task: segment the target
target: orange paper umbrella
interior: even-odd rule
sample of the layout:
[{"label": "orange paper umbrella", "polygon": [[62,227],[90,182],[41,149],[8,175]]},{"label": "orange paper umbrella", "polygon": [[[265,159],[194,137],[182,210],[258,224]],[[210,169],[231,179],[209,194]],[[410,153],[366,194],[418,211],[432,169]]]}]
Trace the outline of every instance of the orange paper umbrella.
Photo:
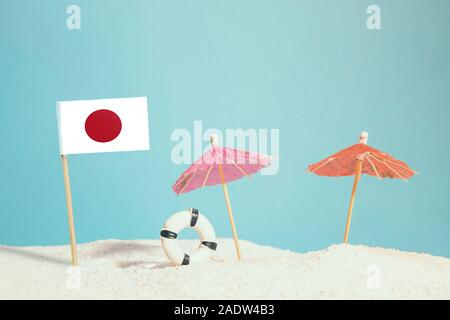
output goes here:
[{"label": "orange paper umbrella", "polygon": [[389,178],[394,178],[401,179],[405,181],[417,173],[405,163],[392,157],[388,154],[367,145],[368,136],[368,132],[362,132],[358,143],[347,148],[317,163],[313,164],[308,167],[307,171],[322,176],[327,176],[334,177],[355,175],[354,181],[348,213],[346,227],[344,237],[344,242],[348,243],[348,236],[352,214],[356,191],[361,174],[366,174],[380,178],[378,179]]}]

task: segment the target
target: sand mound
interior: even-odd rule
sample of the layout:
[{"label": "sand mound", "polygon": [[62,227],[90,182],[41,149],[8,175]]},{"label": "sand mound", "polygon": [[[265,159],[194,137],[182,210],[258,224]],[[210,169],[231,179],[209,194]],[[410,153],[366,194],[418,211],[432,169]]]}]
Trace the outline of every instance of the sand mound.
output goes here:
[{"label": "sand mound", "polygon": [[[69,246],[45,247],[16,247],[0,246],[0,299],[200,299],[450,299],[450,259],[423,254],[402,252],[397,250],[340,244],[331,246],[324,250],[302,254],[259,245],[245,241],[241,242],[244,260],[240,263],[235,260],[232,241],[228,239],[218,239],[218,251],[209,261],[199,265],[176,267],[169,265],[162,251],[159,240],[120,241],[116,240],[100,241],[79,245],[80,273],[69,269]],[[181,246],[191,249],[197,245],[197,240],[180,240]]]}]

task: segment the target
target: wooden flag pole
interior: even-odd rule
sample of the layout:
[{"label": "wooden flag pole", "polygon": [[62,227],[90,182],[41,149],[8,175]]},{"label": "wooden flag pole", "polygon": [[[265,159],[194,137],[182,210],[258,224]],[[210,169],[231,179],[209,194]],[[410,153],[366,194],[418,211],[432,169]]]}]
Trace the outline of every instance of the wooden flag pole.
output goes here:
[{"label": "wooden flag pole", "polygon": [[359,159],[355,160],[357,161],[355,171],[355,176],[352,190],[350,203],[348,211],[347,219],[344,237],[344,243],[348,243],[348,237],[350,226],[352,216],[352,212],[354,204],[356,191],[361,174],[363,161]]},{"label": "wooden flag pole", "polygon": [[234,241],[237,253],[238,260],[241,260],[241,254],[238,236],[234,221],[228,190],[223,171],[222,164],[218,164],[218,169],[222,184],[224,194],[230,222],[232,229]]},{"label": "wooden flag pole", "polygon": [[75,229],[74,222],[73,211],[72,200],[69,171],[68,164],[67,155],[61,155],[63,169],[66,198],[68,214],[68,218],[70,237],[72,263],[72,265],[76,266],[78,265],[77,248]]}]

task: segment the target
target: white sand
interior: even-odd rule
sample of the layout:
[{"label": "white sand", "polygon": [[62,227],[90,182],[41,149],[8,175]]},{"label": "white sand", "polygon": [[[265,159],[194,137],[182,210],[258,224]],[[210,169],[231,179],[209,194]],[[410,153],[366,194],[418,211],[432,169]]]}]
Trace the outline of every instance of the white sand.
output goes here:
[{"label": "white sand", "polygon": [[[125,241],[113,240],[101,241],[79,245],[79,254],[81,266],[81,288],[76,290],[76,276],[69,281],[73,289],[68,289],[69,246],[49,247],[30,247],[24,248],[0,246],[0,299],[111,299],[306,299],[450,299],[450,259],[423,254],[401,252],[396,250],[349,245],[334,245],[324,250],[303,254],[258,245],[245,241],[241,242],[245,260],[240,263],[235,261],[232,241],[228,239],[218,239],[218,252],[208,261],[200,265],[175,267],[169,265],[162,251],[159,240]],[[183,247],[193,248],[198,241],[179,241]]]}]

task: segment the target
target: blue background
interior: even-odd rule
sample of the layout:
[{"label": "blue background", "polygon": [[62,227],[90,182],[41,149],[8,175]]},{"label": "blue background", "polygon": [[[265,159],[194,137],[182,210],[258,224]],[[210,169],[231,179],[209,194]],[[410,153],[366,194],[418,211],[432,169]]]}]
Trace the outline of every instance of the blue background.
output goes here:
[{"label": "blue background", "polygon": [[[342,242],[352,178],[328,178],[305,174],[307,166],[357,141],[360,130],[370,132],[369,144],[404,160],[421,173],[407,183],[397,180],[379,180],[364,175],[358,191],[350,235],[350,243],[399,248],[450,257],[449,215],[450,165],[449,139],[450,77],[450,1],[362,1],[298,1],[147,1],[36,1],[2,1],[0,14],[0,115],[1,154],[0,163],[0,243],[11,245],[51,245],[68,243],[68,230],[62,172],[58,149],[55,101],[148,95],[152,146],[151,152],[80,155],[70,156],[70,165],[78,242],[112,238],[158,238],[161,226],[173,212],[195,206],[210,219],[220,237],[231,237],[221,186],[206,188],[177,197],[171,190],[171,185],[187,166],[171,163],[171,132],[177,128],[193,129],[193,120],[202,120],[205,128],[280,128],[280,172],[274,176],[256,176],[252,181],[242,180],[229,185],[239,234],[242,239],[303,252]],[[370,31],[366,28],[367,6],[375,3],[381,7],[382,31]],[[78,3],[82,13],[82,30],[66,29],[66,7]]]}]

